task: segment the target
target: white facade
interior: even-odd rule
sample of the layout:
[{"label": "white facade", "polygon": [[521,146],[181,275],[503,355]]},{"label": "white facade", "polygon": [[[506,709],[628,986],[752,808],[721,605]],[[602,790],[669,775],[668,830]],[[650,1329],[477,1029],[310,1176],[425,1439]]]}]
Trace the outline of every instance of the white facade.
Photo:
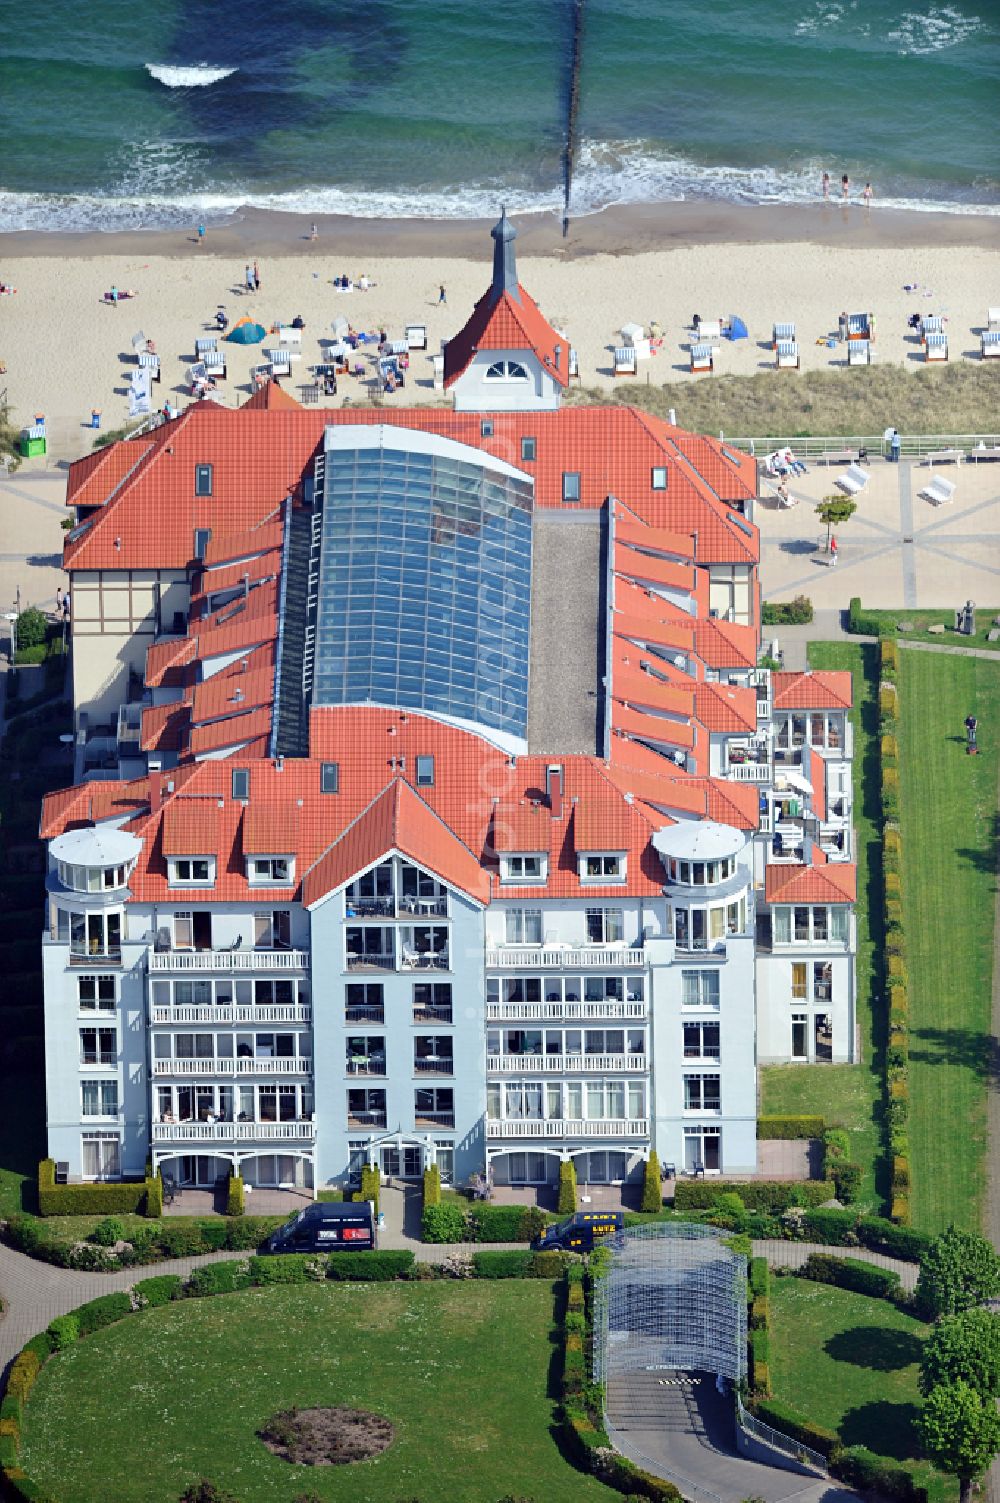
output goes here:
[{"label": "white facade", "polygon": [[[467,367],[450,387],[456,411],[486,412],[537,411],[555,410],[560,404],[562,387],[532,351],[488,349],[477,352]],[[562,358],[568,362],[570,347],[566,344]]]}]

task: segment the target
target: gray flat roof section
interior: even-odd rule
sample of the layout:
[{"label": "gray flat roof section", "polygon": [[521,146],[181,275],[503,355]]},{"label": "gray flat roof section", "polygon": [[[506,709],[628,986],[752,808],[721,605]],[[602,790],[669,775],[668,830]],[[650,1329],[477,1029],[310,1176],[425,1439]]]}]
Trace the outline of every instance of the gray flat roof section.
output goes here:
[{"label": "gray flat roof section", "polygon": [[528,716],[528,754],[547,756],[576,753],[595,755],[601,752],[606,558],[604,509],[577,513],[551,513],[535,510],[533,522],[532,584]]}]

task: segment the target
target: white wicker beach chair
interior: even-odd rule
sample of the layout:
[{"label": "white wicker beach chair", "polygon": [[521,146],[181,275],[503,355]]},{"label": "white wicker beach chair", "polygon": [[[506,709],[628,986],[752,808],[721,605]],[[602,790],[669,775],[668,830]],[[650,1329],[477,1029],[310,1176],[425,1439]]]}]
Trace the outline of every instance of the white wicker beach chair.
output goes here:
[{"label": "white wicker beach chair", "polygon": [[217,336],[206,337],[196,338],[195,345],[196,352],[200,357],[209,351],[213,351],[217,349]]},{"label": "white wicker beach chair", "polygon": [[800,369],[799,345],[792,339],[779,339],[775,345],[776,355],[776,369]]},{"label": "white wicker beach chair", "polygon": [[796,327],[794,322],[777,322],[773,324],[772,339],[772,347],[777,350],[779,342],[794,341],[796,336]]},{"label": "white wicker beach chair", "polygon": [[614,376],[634,376],[637,371],[637,357],[635,348],[631,346],[622,346],[616,348],[614,352]]},{"label": "white wicker beach chair", "polygon": [[425,324],[411,324],[406,326],[404,330],[407,349],[412,350],[427,350],[427,329]]},{"label": "white wicker beach chair", "polygon": [[852,340],[848,342],[847,348],[848,360],[848,366],[866,366],[872,364],[872,348],[870,342],[866,340]]},{"label": "white wicker beach chair", "polygon": [[925,357],[927,362],[948,360],[948,339],[946,334],[942,332],[933,332],[927,334],[925,338]]},{"label": "white wicker beach chair", "polygon": [[692,345],[690,351],[690,369],[692,373],[712,373],[714,369],[714,348],[708,344],[698,343]]},{"label": "white wicker beach chair", "polygon": [[1000,357],[1000,329],[985,331],[981,337],[981,354],[983,359]]}]

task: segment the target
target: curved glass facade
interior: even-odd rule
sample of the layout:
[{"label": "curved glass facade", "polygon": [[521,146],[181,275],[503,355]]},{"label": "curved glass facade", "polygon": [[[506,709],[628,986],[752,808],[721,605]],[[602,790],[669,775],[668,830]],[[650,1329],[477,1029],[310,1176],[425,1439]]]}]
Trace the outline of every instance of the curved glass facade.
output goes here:
[{"label": "curved glass facade", "polygon": [[318,705],[366,703],[410,708],[526,739],[527,718],[533,487],[530,478],[489,455],[439,436],[387,425],[383,427],[341,426],[327,430],[312,701]]}]

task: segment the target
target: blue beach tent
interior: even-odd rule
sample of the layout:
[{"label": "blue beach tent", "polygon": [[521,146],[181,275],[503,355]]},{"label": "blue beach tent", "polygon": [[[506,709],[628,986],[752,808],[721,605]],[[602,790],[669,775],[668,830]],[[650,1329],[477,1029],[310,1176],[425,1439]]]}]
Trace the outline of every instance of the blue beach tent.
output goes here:
[{"label": "blue beach tent", "polygon": [[746,324],[741,318],[736,315],[730,315],[727,333],[728,338],[732,341],[735,341],[748,338],[748,332]]},{"label": "blue beach tent", "polygon": [[228,341],[243,344],[259,344],[266,336],[267,331],[263,326],[249,318],[249,316],[245,316],[238,320],[229,333],[225,336]]}]

